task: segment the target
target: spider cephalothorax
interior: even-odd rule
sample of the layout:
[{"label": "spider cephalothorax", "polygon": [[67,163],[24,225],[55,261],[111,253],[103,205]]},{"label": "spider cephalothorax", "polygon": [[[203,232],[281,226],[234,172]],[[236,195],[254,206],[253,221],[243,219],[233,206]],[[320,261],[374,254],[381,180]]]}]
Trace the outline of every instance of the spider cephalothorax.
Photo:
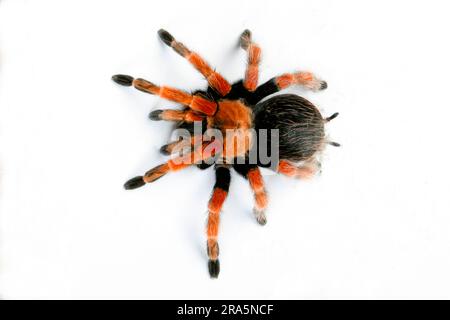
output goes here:
[{"label": "spider cephalothorax", "polygon": [[[208,207],[207,238],[208,267],[211,277],[217,277],[219,273],[219,249],[217,241],[220,211],[228,193],[231,167],[249,181],[255,200],[254,213],[258,222],[263,226],[266,222],[265,210],[268,200],[259,167],[270,167],[276,171],[285,175],[298,178],[307,178],[313,175],[319,168],[318,156],[326,143],[339,144],[325,140],[324,123],[336,117],[337,113],[327,118],[323,118],[317,108],[304,98],[293,94],[277,95],[261,102],[266,97],[292,85],[299,85],[312,90],[324,90],[328,85],[309,72],[287,73],[273,78],[258,87],[258,69],[261,53],[259,46],[251,40],[251,33],[247,30],[243,32],[240,38],[240,45],[248,54],[248,62],[244,79],[231,85],[220,74],[215,71],[198,55],[176,40],[166,30],[159,30],[159,35],[162,41],[190,62],[208,80],[208,89],[191,94],[174,88],[156,85],[146,80],[133,78],[127,75],[116,75],[111,78],[117,83],[126,86],[133,86],[137,89],[179,103],[184,107],[180,110],[156,110],[150,113],[151,120],[162,120],[175,121],[178,128],[186,129],[190,134],[190,138],[171,142],[160,148],[164,154],[173,156],[170,160],[125,183],[125,189],[133,189],[154,181],[171,171],[176,171],[191,165],[204,169],[214,165],[216,176],[216,181]],[[276,131],[277,143],[273,145],[274,139],[269,133],[266,137],[265,144],[257,143],[265,129]],[[269,155],[277,154],[277,158],[271,157],[269,162],[263,160],[258,149],[267,148]],[[218,135],[211,134],[215,129]]]}]

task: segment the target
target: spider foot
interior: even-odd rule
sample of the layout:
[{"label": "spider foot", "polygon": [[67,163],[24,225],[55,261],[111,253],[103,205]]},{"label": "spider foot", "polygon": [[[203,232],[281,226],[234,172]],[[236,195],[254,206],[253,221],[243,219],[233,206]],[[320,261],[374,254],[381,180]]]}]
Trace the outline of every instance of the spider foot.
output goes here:
[{"label": "spider foot", "polygon": [[325,90],[328,86],[327,82],[326,81],[322,81],[320,82],[320,86],[319,90]]},{"label": "spider foot", "polygon": [[327,82],[319,79],[314,79],[304,84],[305,87],[313,91],[320,91],[325,90],[328,86]]},{"label": "spider foot", "polygon": [[220,272],[220,263],[218,259],[214,260],[209,260],[208,263],[208,267],[209,273],[211,278],[218,278],[218,276]]},{"label": "spider foot", "polygon": [[158,31],[158,35],[160,38],[166,45],[171,46],[171,45],[174,40],[174,38],[170,33],[163,29],[161,29]]},{"label": "spider foot", "polygon": [[250,30],[247,29],[241,34],[240,39],[240,45],[242,49],[246,50],[249,46],[251,42],[251,34]]},{"label": "spider foot", "polygon": [[152,120],[156,121],[163,120],[160,117],[160,116],[163,112],[163,110],[155,110],[151,112],[150,111],[149,118]]},{"label": "spider foot", "polygon": [[254,214],[258,223],[263,226],[264,224],[265,226],[267,222],[267,218],[264,211],[263,210],[259,210],[255,208],[254,207],[253,212]]},{"label": "spider foot", "polygon": [[129,180],[124,184],[124,188],[127,190],[135,189],[143,186],[146,184],[142,176],[138,176]]},{"label": "spider foot", "polygon": [[170,144],[167,144],[160,147],[160,153],[167,156],[170,155],[171,155],[170,146]]},{"label": "spider foot", "polygon": [[131,86],[133,82],[134,78],[128,75],[118,74],[113,76],[112,75],[112,80],[118,84],[122,85],[123,86]]}]

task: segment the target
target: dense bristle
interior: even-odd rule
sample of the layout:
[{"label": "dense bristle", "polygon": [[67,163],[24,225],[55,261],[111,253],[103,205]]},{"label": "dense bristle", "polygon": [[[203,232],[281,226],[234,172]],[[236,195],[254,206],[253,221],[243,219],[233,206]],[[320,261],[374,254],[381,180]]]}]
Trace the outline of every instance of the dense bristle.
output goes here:
[{"label": "dense bristle", "polygon": [[161,146],[160,151],[161,154],[166,155],[170,155],[171,153],[169,147],[170,149],[170,144],[166,144],[166,145]]},{"label": "dense bristle", "polygon": [[129,180],[124,184],[124,188],[127,190],[135,189],[141,187],[145,185],[145,183],[142,176],[138,176]]},{"label": "dense bristle", "polygon": [[209,273],[211,278],[218,278],[218,276],[220,272],[220,263],[218,259],[216,260],[209,260],[208,263],[208,267]]},{"label": "dense bristle", "polygon": [[161,120],[160,115],[162,114],[163,110],[155,110],[151,112],[150,111],[149,118],[152,120],[157,121]]},{"label": "dense bristle", "polygon": [[241,48],[245,49],[245,51],[248,47],[251,41],[251,34],[250,30],[247,29],[241,34],[240,39],[240,44]]},{"label": "dense bristle", "polygon": [[112,80],[117,83],[124,86],[131,86],[133,82],[134,78],[128,75],[118,74],[112,76]]},{"label": "dense bristle", "polygon": [[327,82],[326,81],[322,81],[320,85],[319,91],[320,90],[325,90],[328,86]]},{"label": "dense bristle", "polygon": [[[324,120],[318,109],[309,101],[299,96],[290,94],[284,94],[275,96],[256,105],[254,109],[254,122],[256,130],[265,129],[270,131],[270,129],[278,129],[279,138],[279,142],[278,154],[280,159],[286,159],[295,162],[303,161],[312,157],[316,152],[320,151],[325,134],[324,129]],[[260,149],[271,150],[271,133],[267,138],[264,146],[259,146]]]},{"label": "dense bristle", "polygon": [[174,38],[170,33],[163,29],[160,29],[158,32],[158,34],[160,38],[166,45],[171,46],[171,44],[174,40]]},{"label": "dense bristle", "polygon": [[255,208],[254,207],[253,212],[258,223],[259,224],[263,226],[267,224],[267,218],[264,211],[259,210]]}]

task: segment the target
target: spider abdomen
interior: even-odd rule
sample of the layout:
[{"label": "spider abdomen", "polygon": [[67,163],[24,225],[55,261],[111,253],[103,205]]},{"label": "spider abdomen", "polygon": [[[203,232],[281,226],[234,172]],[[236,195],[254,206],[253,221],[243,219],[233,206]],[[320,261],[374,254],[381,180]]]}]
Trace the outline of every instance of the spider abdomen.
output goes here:
[{"label": "spider abdomen", "polygon": [[[307,160],[323,148],[325,134],[324,131],[324,121],[318,109],[309,101],[299,96],[292,94],[285,94],[275,96],[256,105],[254,109],[254,124],[257,132],[261,129],[279,129],[279,158],[289,160],[295,162]],[[267,135],[267,146],[270,151],[271,141],[270,131]]]}]

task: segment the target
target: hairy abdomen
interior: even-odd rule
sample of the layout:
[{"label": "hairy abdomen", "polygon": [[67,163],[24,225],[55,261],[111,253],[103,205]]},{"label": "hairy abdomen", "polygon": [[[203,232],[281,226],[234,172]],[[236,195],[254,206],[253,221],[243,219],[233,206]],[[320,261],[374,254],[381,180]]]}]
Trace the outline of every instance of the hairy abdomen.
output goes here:
[{"label": "hairy abdomen", "polygon": [[[310,159],[314,154],[322,149],[324,141],[324,121],[318,109],[309,101],[299,96],[291,94],[284,94],[275,96],[267,100],[257,104],[254,109],[254,114],[255,118],[254,122],[256,130],[263,129],[279,129],[279,158],[296,162]],[[268,135],[268,147],[270,147],[270,140],[271,136],[269,130]]]}]

